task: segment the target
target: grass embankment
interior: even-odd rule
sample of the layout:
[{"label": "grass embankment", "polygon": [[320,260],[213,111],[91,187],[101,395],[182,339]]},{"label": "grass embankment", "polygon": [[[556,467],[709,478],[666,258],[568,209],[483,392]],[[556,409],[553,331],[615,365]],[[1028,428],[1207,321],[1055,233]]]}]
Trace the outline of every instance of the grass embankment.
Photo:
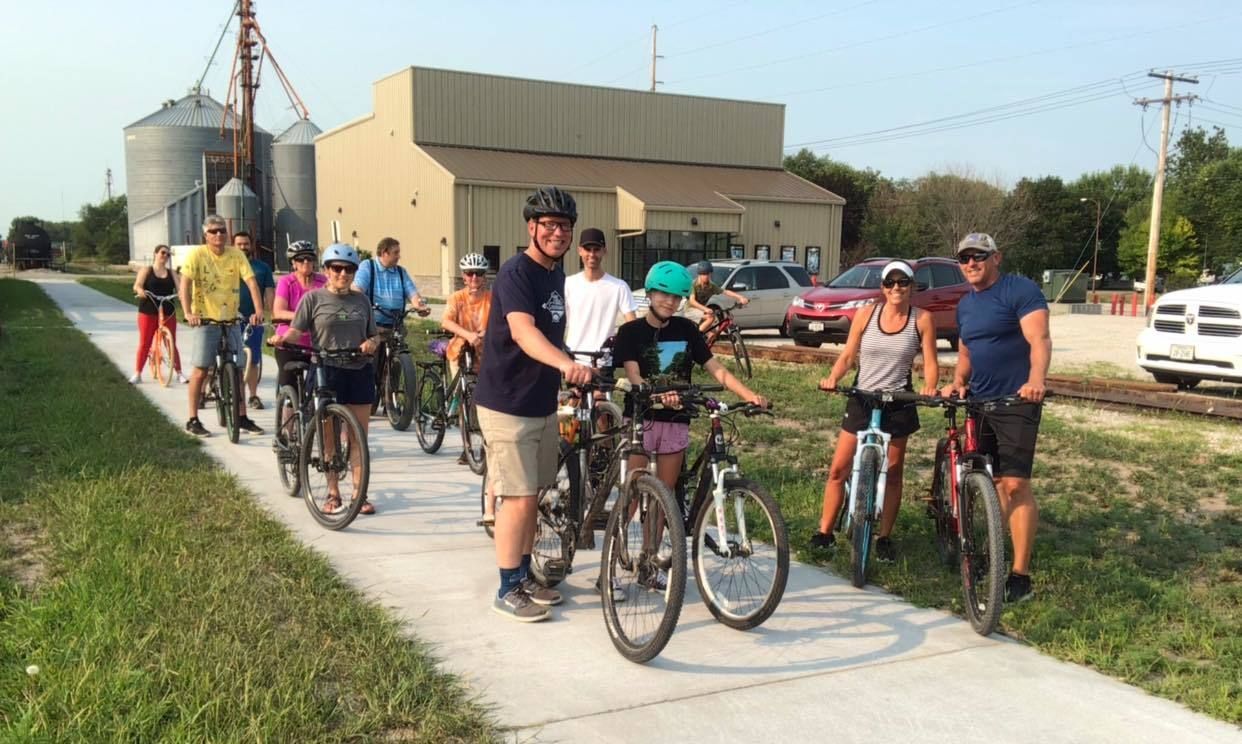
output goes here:
[{"label": "grass embankment", "polygon": [[[1110,413],[1062,404],[1045,409],[1033,485],[1042,512],[1033,565],[1037,599],[1005,610],[1002,629],[1055,657],[1081,663],[1226,721],[1242,723],[1242,448],[1235,426],[1176,416],[1144,416]],[[802,560],[824,563],[848,576],[849,549],[842,544],[836,556],[810,554],[805,547],[818,522],[826,470],[844,406],[843,398],[815,392],[815,384],[828,370],[794,365],[756,364],[753,387],[776,400],[777,419],[748,419],[739,451],[747,474],[767,484],[779,501]],[[962,611],[958,576],[940,567],[935,556],[932,525],[920,500],[929,490],[934,443],[944,432],[943,414],[923,409],[921,432],[911,437],[905,479],[905,499],[894,537],[900,556],[895,564],[873,566],[872,582],[919,605]]]},{"label": "grass embankment", "polygon": [[[456,679],[437,670],[423,647],[403,636],[399,625],[333,574],[324,558],[302,546],[257,507],[239,484],[148,403],[31,283],[0,278],[0,452],[0,590],[0,740],[71,741],[478,741],[496,738],[494,723]],[[27,675],[27,665],[38,665],[38,675]]]}]

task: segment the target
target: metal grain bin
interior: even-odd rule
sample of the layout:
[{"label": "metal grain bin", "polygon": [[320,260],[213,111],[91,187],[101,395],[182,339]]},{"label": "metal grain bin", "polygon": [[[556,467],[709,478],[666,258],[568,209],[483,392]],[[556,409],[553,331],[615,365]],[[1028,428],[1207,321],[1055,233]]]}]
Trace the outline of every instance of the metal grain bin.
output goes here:
[{"label": "metal grain bin", "polygon": [[259,200],[253,191],[239,178],[233,178],[217,193],[215,198],[217,214],[226,220],[230,234],[245,230],[252,236],[252,244],[259,243]]},{"label": "metal grain bin", "polygon": [[299,120],[276,138],[272,146],[273,177],[272,192],[272,210],[275,222],[275,253],[278,267],[287,269],[285,251],[287,241],[308,240],[314,242],[317,238],[315,169],[314,139],[322,131],[309,120]]}]

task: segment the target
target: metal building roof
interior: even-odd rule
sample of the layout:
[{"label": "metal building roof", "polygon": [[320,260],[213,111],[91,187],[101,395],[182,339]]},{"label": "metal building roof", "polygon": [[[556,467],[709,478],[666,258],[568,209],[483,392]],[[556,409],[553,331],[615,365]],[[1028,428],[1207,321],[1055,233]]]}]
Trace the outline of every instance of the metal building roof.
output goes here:
[{"label": "metal building roof", "polygon": [[312,121],[302,119],[296,122],[282,133],[275,138],[273,145],[313,145],[314,138],[323,132]]},{"label": "metal building roof", "polygon": [[[224,106],[206,94],[192,93],[176,101],[168,101],[157,111],[129,125],[125,129],[144,127],[187,127],[220,128],[226,114]],[[228,112],[225,127],[230,129],[239,125],[233,112]],[[262,128],[256,125],[255,132],[267,133]]]},{"label": "metal building roof", "polygon": [[553,184],[571,189],[575,187],[612,188],[619,186],[651,206],[735,211],[739,207],[728,198],[754,198],[837,204],[845,204],[841,197],[782,170],[607,159],[427,145],[421,148],[458,179],[467,182],[534,184]]}]

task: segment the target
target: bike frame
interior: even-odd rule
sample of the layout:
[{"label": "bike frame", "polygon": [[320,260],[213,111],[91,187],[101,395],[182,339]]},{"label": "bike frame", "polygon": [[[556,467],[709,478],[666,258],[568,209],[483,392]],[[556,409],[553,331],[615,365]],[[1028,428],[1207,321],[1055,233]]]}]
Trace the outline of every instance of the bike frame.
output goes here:
[{"label": "bike frame", "polygon": [[[688,533],[692,530],[699,511],[704,506],[709,494],[712,499],[718,534],[723,535],[728,534],[726,519],[726,495],[725,482],[729,477],[740,478],[741,474],[737,457],[731,453],[724,431],[722,416],[730,411],[728,404],[710,399],[703,401],[709,412],[710,430],[706,445],[696,458],[693,464],[683,470],[679,485],[684,485],[684,481],[697,473],[698,477],[693,499],[683,500],[684,522]],[[735,507],[740,543],[748,551],[750,544],[744,515],[744,502],[737,498]]]},{"label": "bike frame", "polygon": [[733,328],[734,324],[732,316],[732,307],[728,308],[721,308],[717,314],[718,318],[706,331],[704,334],[709,349],[722,336],[726,334]]},{"label": "bike frame", "polygon": [[982,470],[992,479],[992,466],[989,457],[978,452],[978,423],[975,417],[968,412],[965,417],[963,429],[959,429],[957,419],[957,408],[967,406],[964,401],[959,405],[946,405],[945,416],[947,421],[946,436],[948,445],[946,454],[949,465],[949,501],[950,515],[954,531],[961,541],[960,522],[960,485],[964,479],[968,468]]},{"label": "bike frame", "polygon": [[845,524],[847,529],[851,526],[857,498],[858,484],[860,478],[864,453],[869,449],[878,450],[880,466],[876,486],[876,497],[872,512],[874,519],[878,521],[881,515],[886,491],[887,474],[889,466],[888,451],[892,436],[881,429],[882,407],[871,404],[869,427],[858,433],[858,442],[852,464],[852,470],[847,492],[846,515]]}]

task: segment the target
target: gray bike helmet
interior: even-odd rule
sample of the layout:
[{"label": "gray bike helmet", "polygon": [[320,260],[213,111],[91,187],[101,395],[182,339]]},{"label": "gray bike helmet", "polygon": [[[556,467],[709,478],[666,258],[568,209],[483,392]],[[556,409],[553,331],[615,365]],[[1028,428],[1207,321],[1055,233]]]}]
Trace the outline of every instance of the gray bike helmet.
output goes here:
[{"label": "gray bike helmet", "polygon": [[711,274],[713,271],[713,266],[710,261],[703,260],[698,262],[694,265],[695,271],[698,275],[707,274]]},{"label": "gray bike helmet", "polygon": [[325,249],[321,258],[321,264],[325,266],[332,262],[336,262],[347,263],[357,267],[360,262],[359,255],[354,247],[341,243],[335,243],[330,245]]},{"label": "gray bike helmet", "polygon": [[538,189],[527,198],[523,211],[523,216],[526,221],[546,216],[567,218],[572,223],[576,223],[578,214],[575,200],[571,195],[555,186],[546,186]]},{"label": "gray bike helmet", "polygon": [[290,244],[286,252],[287,258],[291,261],[300,256],[309,255],[315,257],[317,252],[314,246],[310,241],[304,240],[300,240]]}]

